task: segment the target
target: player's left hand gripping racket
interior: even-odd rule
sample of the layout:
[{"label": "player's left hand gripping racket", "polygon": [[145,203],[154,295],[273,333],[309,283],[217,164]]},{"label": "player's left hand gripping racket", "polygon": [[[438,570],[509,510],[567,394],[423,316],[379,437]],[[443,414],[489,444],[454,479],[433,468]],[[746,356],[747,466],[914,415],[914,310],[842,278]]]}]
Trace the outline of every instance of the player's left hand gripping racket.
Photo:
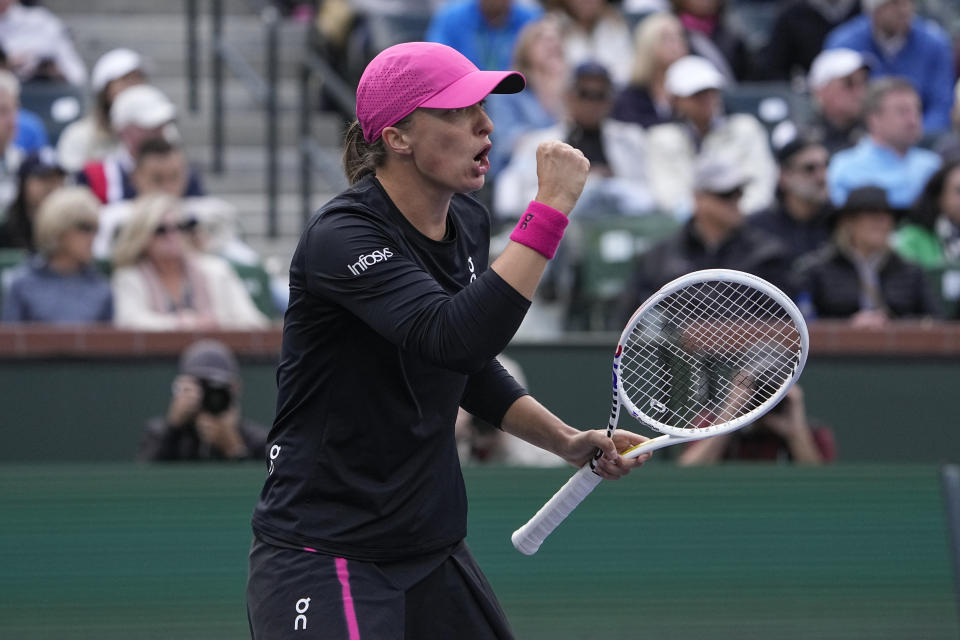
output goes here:
[{"label": "player's left hand gripping racket", "polygon": [[[614,435],[621,406],[645,426],[663,434],[621,453],[630,459],[664,447],[732,432],[757,420],[777,404],[801,375],[810,346],[805,321],[794,303],[782,291],[757,276],[735,270],[715,269],[690,273],[665,285],[638,308],[621,334],[613,362],[613,394],[607,436]],[[514,546],[527,556],[536,552],[545,539],[602,480],[593,470],[596,458],[581,468],[528,522],[511,535]]]}]

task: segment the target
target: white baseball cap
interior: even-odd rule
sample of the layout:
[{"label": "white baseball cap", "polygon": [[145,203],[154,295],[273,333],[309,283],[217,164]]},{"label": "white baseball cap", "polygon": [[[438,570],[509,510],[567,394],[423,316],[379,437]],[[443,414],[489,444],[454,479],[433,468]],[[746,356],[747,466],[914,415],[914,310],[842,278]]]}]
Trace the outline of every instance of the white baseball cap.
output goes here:
[{"label": "white baseball cap", "polygon": [[821,89],[835,79],[846,77],[860,69],[869,67],[867,60],[860,52],[851,49],[841,48],[823,50],[812,62],[808,76],[808,83],[811,89],[816,90]]},{"label": "white baseball cap", "polygon": [[173,121],[177,113],[176,106],[158,89],[152,85],[141,84],[124,89],[115,99],[110,111],[110,118],[113,129],[118,131],[131,124],[146,129],[150,129],[162,126]]},{"label": "white baseball cap", "polygon": [[690,55],[681,58],[670,65],[665,76],[665,87],[669,94],[679,97],[688,97],[704,90],[711,89],[720,90],[725,86],[726,82],[723,76],[713,63],[705,58],[698,56]]},{"label": "white baseball cap", "polygon": [[745,174],[740,164],[733,158],[714,153],[709,153],[698,158],[694,168],[694,190],[710,193],[726,193],[738,188],[743,188],[750,182],[750,178]]},{"label": "white baseball cap", "polygon": [[129,48],[116,48],[102,55],[94,65],[91,75],[91,86],[95,94],[99,93],[110,82],[138,69],[144,70],[144,62],[140,54]]}]

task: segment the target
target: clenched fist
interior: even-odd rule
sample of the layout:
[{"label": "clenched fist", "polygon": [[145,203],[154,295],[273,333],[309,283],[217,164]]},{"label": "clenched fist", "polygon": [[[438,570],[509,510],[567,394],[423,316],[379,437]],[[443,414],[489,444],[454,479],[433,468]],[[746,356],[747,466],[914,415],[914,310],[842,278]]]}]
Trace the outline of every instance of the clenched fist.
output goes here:
[{"label": "clenched fist", "polygon": [[546,141],[538,146],[536,155],[537,159],[538,191],[535,200],[569,215],[581,194],[590,169],[590,163],[581,151],[561,141]]}]

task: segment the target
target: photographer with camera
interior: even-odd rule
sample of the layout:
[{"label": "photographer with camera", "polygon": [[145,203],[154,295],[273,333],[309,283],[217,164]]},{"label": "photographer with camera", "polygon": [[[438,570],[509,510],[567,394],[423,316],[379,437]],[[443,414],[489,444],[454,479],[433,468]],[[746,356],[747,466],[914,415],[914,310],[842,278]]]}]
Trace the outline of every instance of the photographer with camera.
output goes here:
[{"label": "photographer with camera", "polygon": [[241,381],[236,358],[224,344],[215,340],[205,339],[191,344],[181,355],[178,375],[173,382],[170,404],[164,417],[154,417],[148,420],[137,458],[149,461],[192,460],[261,460],[265,459],[266,429],[241,417],[240,396]]}]

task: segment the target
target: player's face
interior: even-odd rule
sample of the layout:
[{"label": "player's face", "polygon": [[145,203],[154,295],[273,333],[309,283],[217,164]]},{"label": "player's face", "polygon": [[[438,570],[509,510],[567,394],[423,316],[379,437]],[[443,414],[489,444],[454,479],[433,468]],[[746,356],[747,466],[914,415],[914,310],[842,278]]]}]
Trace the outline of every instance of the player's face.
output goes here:
[{"label": "player's face", "polygon": [[491,145],[489,137],[494,128],[481,102],[463,109],[418,109],[414,114],[410,128],[407,133],[413,160],[422,176],[441,190],[456,193],[468,193],[482,188],[490,166],[488,155]]}]

